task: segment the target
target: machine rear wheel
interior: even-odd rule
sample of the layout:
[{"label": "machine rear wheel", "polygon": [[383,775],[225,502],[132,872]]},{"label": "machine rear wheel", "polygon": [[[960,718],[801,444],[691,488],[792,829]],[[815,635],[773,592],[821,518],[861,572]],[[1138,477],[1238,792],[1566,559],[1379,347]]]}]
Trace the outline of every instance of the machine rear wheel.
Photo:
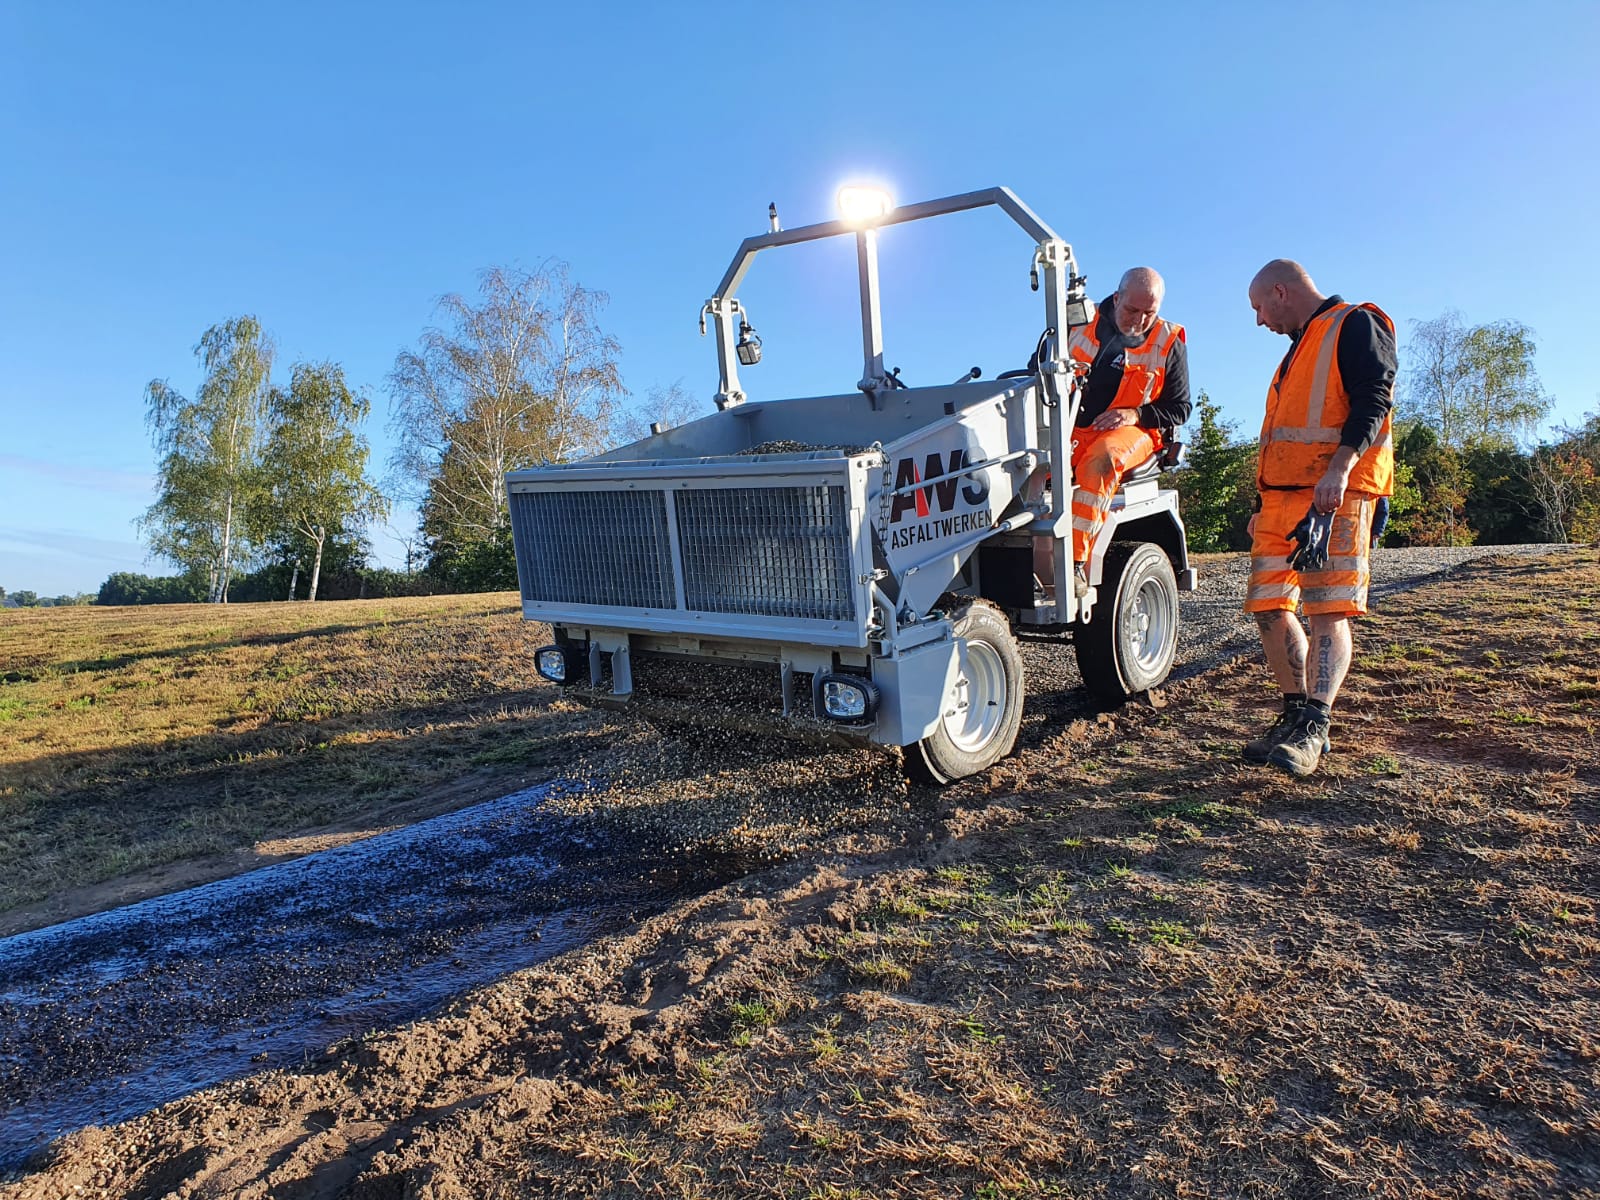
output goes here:
[{"label": "machine rear wheel", "polygon": [[987,769],[1013,749],[1021,719],[1025,684],[1022,659],[1008,620],[999,609],[985,601],[972,601],[954,617],[953,634],[964,646],[963,662],[955,683],[944,698],[940,722],[933,732],[905,750],[911,773],[926,781],[942,785]]},{"label": "machine rear wheel", "polygon": [[1074,635],[1076,654],[1085,687],[1097,698],[1116,704],[1163,682],[1175,659],[1179,618],[1178,589],[1170,561],[1157,545],[1141,542],[1113,543],[1106,554],[1098,600],[1087,625],[1078,627]]}]

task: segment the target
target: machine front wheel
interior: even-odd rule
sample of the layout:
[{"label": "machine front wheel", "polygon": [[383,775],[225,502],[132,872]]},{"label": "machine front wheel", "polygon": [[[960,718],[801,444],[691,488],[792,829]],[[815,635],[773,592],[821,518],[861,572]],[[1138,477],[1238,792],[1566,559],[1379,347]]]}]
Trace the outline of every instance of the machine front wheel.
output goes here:
[{"label": "machine front wheel", "polygon": [[1021,719],[1025,684],[1021,654],[1004,613],[986,601],[971,601],[954,616],[953,633],[961,649],[961,667],[943,700],[940,721],[932,732],[905,750],[911,772],[926,781],[942,785],[987,769],[1013,749]]},{"label": "machine front wheel", "polygon": [[1113,543],[1106,553],[1098,599],[1087,625],[1077,627],[1074,637],[1076,654],[1085,688],[1098,698],[1116,704],[1163,682],[1170,671],[1176,655],[1179,616],[1178,588],[1170,561],[1157,545],[1141,542]]}]

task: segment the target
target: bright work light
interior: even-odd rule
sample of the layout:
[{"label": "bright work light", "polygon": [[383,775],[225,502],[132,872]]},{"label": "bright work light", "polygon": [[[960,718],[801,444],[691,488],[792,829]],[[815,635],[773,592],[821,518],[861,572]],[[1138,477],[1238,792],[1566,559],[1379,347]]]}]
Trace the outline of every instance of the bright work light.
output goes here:
[{"label": "bright work light", "polygon": [[877,187],[850,185],[841,187],[836,197],[841,217],[848,223],[865,225],[887,216],[895,208],[892,198],[886,190]]}]

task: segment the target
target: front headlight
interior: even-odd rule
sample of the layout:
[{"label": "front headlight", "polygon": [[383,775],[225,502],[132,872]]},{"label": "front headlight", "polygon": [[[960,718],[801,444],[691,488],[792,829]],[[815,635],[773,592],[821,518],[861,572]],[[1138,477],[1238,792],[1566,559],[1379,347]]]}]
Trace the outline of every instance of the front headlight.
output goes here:
[{"label": "front headlight", "polygon": [[566,652],[562,647],[552,645],[538,649],[535,654],[535,670],[544,678],[554,683],[564,684],[568,682],[568,662]]},{"label": "front headlight", "polygon": [[829,675],[821,677],[817,682],[818,715],[828,720],[846,724],[865,724],[874,720],[879,696],[876,687],[868,680],[852,676]]}]

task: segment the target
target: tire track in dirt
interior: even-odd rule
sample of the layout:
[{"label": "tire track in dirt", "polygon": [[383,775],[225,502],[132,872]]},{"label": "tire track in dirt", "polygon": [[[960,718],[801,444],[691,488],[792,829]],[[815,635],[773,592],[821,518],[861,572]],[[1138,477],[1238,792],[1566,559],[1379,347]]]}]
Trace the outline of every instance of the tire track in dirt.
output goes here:
[{"label": "tire track in dirt", "polygon": [[669,860],[659,851],[600,840],[584,822],[540,808],[550,784],[366,840],[0,942],[0,1165],[13,1163],[51,1137],[84,1124],[114,1122],[221,1080],[266,1067],[299,1063],[336,1040],[413,1019],[466,989],[551,957],[742,873],[737,862]]}]

